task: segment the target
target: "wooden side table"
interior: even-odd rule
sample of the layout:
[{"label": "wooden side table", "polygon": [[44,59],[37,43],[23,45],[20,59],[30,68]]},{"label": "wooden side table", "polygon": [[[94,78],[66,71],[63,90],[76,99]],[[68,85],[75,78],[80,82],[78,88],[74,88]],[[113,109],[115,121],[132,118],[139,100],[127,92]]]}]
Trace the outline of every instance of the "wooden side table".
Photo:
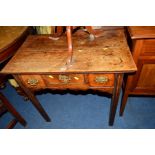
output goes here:
[{"label": "wooden side table", "polygon": [[103,35],[99,35],[101,36],[94,39],[96,40],[90,41],[86,36],[79,36],[73,35],[72,39],[74,47],[72,61],[72,65],[66,68],[66,64],[68,56],[68,48],[66,44],[66,36],[62,36],[59,40],[52,40],[47,36],[41,35],[37,36],[29,36],[25,42],[10,61],[4,68],[1,73],[6,74],[12,74],[20,86],[24,91],[37,109],[47,122],[51,120],[35,96],[33,92],[44,89],[48,89],[55,90],[55,89],[62,90],[68,89],[73,90],[82,90],[84,91],[89,89],[96,90],[103,92],[107,92],[113,95],[112,97],[109,120],[109,125],[113,125],[117,106],[124,73],[127,73],[136,71],[136,67],[127,44],[123,30],[106,30],[108,31],[103,31]]}]

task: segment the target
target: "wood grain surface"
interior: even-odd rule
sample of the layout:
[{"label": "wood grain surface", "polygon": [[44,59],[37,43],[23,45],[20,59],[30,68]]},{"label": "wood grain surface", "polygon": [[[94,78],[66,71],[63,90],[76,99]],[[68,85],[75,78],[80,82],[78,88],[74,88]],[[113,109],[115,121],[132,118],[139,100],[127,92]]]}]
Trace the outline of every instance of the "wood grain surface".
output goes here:
[{"label": "wood grain surface", "polygon": [[33,74],[35,73],[40,74],[45,73],[49,74],[50,72],[54,73],[58,73],[63,72],[67,73],[75,72],[73,73],[94,72],[131,72],[136,71],[136,67],[129,50],[124,33],[122,29],[118,30],[111,30],[103,31],[101,35],[94,40],[90,41],[87,34],[82,36],[78,35],[73,35],[72,40],[73,38],[73,61],[72,65],[66,68],[66,63],[68,56],[68,50],[67,45],[66,36],[62,36],[57,40],[53,40],[47,35],[30,35],[8,64],[5,66],[1,73],[7,73],[14,74],[18,73],[23,74]]}]

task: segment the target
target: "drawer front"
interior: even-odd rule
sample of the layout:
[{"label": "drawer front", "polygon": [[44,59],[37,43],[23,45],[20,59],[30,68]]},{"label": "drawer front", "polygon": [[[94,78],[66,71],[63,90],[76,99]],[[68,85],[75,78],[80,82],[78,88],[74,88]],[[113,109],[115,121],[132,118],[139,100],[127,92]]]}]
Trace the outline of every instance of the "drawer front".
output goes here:
[{"label": "drawer front", "polygon": [[41,76],[42,75],[21,75],[20,78],[24,84],[25,85],[30,88],[44,88],[45,86],[45,84]]},{"label": "drawer front", "polygon": [[61,89],[59,90],[68,89],[81,90],[94,89],[98,89],[101,91],[111,92],[114,86],[114,74],[89,74],[85,75],[81,74],[52,74],[48,75],[21,75],[20,78],[26,87],[33,89],[31,90],[47,89],[45,88],[54,89]]},{"label": "drawer front", "polygon": [[69,85],[67,84],[72,85],[76,84],[74,85],[83,84],[85,83],[84,80],[84,75],[80,74],[57,74],[59,75],[55,74],[52,74],[48,75],[43,75],[41,76],[45,79],[44,80],[48,86],[51,85]]},{"label": "drawer front", "polygon": [[143,41],[142,50],[141,54],[144,55],[155,55],[155,39],[148,39]]},{"label": "drawer front", "polygon": [[114,85],[114,74],[88,74],[89,85],[93,87],[113,87]]}]

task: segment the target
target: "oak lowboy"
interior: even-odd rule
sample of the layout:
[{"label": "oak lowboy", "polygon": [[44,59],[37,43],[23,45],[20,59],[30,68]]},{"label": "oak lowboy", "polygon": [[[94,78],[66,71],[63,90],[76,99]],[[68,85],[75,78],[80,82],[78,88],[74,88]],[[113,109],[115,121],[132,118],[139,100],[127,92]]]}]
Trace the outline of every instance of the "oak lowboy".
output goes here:
[{"label": "oak lowboy", "polygon": [[73,49],[72,62],[68,66],[67,62],[69,54],[68,53],[68,49],[66,41],[66,36],[62,36],[57,40],[52,40],[50,36],[44,35],[39,35],[29,36],[25,42],[17,52],[16,54],[5,67],[1,72],[7,74],[12,74],[20,86],[27,95],[34,105],[45,119],[45,120],[50,121],[49,117],[35,96],[33,92],[44,89],[48,89],[55,90],[55,89],[62,90],[70,89],[71,90],[86,90],[90,89],[94,90],[98,90],[102,92],[107,92],[112,94],[112,98],[110,110],[109,124],[113,125],[114,120],[117,106],[124,73],[127,73],[136,71],[136,67],[133,60],[128,47],[124,33],[124,29],[120,29],[116,30],[105,30],[100,33],[99,37],[96,37],[93,41],[88,39],[88,35],[78,35],[76,34],[72,36],[73,45]]}]

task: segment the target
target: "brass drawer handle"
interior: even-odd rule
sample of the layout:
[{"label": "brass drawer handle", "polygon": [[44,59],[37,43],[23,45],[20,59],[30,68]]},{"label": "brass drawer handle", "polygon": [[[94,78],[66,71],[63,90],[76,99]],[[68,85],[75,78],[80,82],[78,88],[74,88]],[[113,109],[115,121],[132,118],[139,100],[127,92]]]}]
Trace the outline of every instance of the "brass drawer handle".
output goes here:
[{"label": "brass drawer handle", "polygon": [[99,76],[95,78],[95,82],[100,83],[107,83],[109,80],[107,76]]},{"label": "brass drawer handle", "polygon": [[66,75],[59,75],[59,77],[58,77],[60,81],[64,83],[65,84],[70,83],[68,82],[72,79],[68,76]]},{"label": "brass drawer handle", "polygon": [[36,86],[37,85],[39,81],[36,79],[28,79],[28,84],[30,84],[32,86]]}]

